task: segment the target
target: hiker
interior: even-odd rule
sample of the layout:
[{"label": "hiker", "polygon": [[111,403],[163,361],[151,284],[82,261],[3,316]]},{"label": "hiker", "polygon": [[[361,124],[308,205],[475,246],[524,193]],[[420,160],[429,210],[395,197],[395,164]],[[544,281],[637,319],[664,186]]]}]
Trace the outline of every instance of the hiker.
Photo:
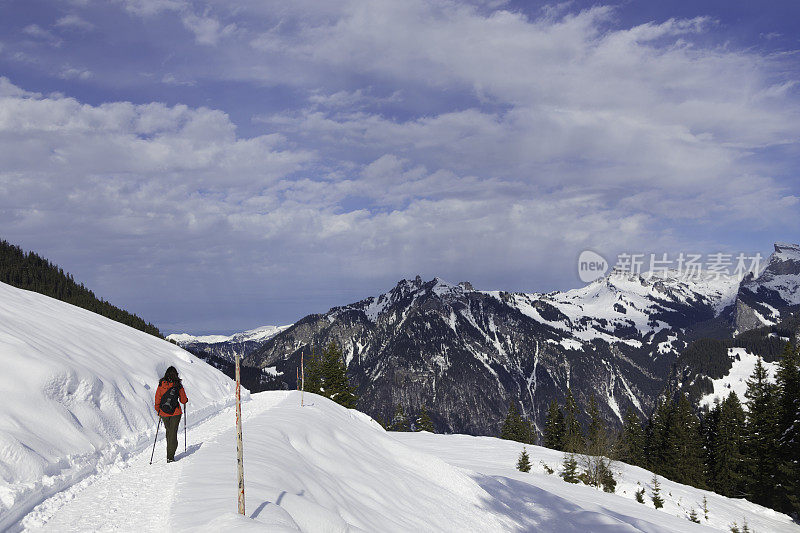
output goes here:
[{"label": "hiker", "polygon": [[155,408],[162,420],[166,429],[167,449],[167,463],[173,462],[178,443],[177,434],[182,413],[179,403],[187,404],[188,400],[177,371],[174,366],[170,366],[166,371],[163,378],[159,382],[155,397]]}]

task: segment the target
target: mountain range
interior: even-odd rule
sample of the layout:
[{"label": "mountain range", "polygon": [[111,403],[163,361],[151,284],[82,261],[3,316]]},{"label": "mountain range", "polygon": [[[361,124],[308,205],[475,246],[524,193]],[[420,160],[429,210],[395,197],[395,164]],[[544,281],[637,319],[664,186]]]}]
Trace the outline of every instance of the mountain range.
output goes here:
[{"label": "mountain range", "polygon": [[331,341],[343,347],[349,378],[359,391],[359,409],[379,419],[388,420],[398,404],[413,415],[425,405],[438,431],[496,435],[511,401],[542,431],[547,407],[552,400],[563,402],[568,387],[584,407],[594,394],[604,417],[617,426],[628,407],[644,417],[649,415],[657,399],[669,391],[684,390],[696,401],[714,391],[713,381],[730,372],[742,346],[773,361],[787,340],[797,340],[800,303],[800,245],[777,243],[763,271],[738,278],[705,272],[688,277],[673,271],[637,275],[615,271],[578,289],[545,293],[525,293],[477,290],[468,282],[452,284],[438,278],[402,280],[388,292],[318,314],[307,315],[290,326],[267,327],[230,337],[169,336],[184,347],[210,351],[229,360],[238,350],[247,365],[282,380],[284,387],[294,388],[301,353],[318,353]]}]

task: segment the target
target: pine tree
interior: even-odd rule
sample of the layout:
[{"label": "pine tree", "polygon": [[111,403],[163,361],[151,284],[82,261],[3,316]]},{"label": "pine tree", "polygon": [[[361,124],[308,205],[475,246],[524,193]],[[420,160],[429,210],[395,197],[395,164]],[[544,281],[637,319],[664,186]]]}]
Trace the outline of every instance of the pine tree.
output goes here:
[{"label": "pine tree", "polygon": [[570,453],[579,453],[583,451],[585,447],[585,441],[582,429],[577,417],[578,409],[577,404],[570,388],[568,387],[565,402],[565,409],[564,422],[565,426],[563,444],[564,450]]},{"label": "pine tree", "polygon": [[700,432],[700,423],[686,395],[681,395],[674,410],[669,422],[664,452],[666,477],[678,482],[702,488],[705,486],[704,474],[703,451]]},{"label": "pine tree", "polygon": [[778,439],[775,388],[768,380],[768,374],[759,356],[753,374],[747,381],[746,396],[748,409],[745,438],[747,454],[747,486],[750,493],[748,500],[771,507],[774,503],[775,474],[777,463],[776,443]]},{"label": "pine tree", "polygon": [[522,419],[516,406],[513,402],[510,403],[507,415],[502,427],[500,437],[502,439],[511,440],[519,442],[527,442],[529,437],[529,430],[526,421]]},{"label": "pine tree", "polygon": [[419,416],[415,425],[415,431],[426,431],[431,433],[435,433],[435,429],[428,413],[426,406],[423,405]]},{"label": "pine tree", "polygon": [[530,458],[524,447],[520,455],[517,464],[517,469],[522,472],[529,472],[531,468]]},{"label": "pine tree", "polygon": [[745,419],[744,411],[735,392],[731,393],[720,405],[718,419],[710,453],[713,459],[712,464],[712,486],[715,492],[729,497],[738,496],[742,488],[742,481],[744,473],[744,444],[742,432]]},{"label": "pine tree", "polygon": [[565,429],[565,423],[564,416],[556,400],[552,400],[549,407],[546,418],[544,437],[544,446],[554,450],[562,451]]},{"label": "pine tree", "polygon": [[637,502],[644,504],[644,499],[645,489],[642,487],[635,492],[635,498]]},{"label": "pine tree", "polygon": [[304,376],[304,391],[317,394],[322,394],[323,381],[322,364],[322,360],[321,355],[317,354],[313,353],[303,354]]},{"label": "pine tree", "polygon": [[636,413],[629,407],[626,412],[623,422],[621,450],[622,457],[625,462],[636,466],[645,467],[645,436],[640,419]]},{"label": "pine tree", "polygon": [[779,507],[782,511],[800,516],[800,356],[788,341],[779,360],[776,376],[778,402],[778,467],[777,471]]},{"label": "pine tree", "polygon": [[673,411],[673,403],[668,401],[661,401],[657,405],[646,430],[647,434],[646,444],[647,458],[647,464],[649,469],[658,474],[668,477],[673,474],[671,467],[668,463],[667,451],[668,445],[669,432],[672,425]]},{"label": "pine tree", "polygon": [[387,431],[406,432],[410,431],[410,427],[408,419],[401,404],[397,404],[395,411],[388,428],[387,427]]},{"label": "pine tree", "polygon": [[578,471],[578,462],[574,453],[565,453],[562,463],[562,472],[559,474],[566,482],[575,484],[579,482]]},{"label": "pine tree", "polygon": [[324,350],[322,356],[322,366],[321,370],[323,385],[323,394],[334,401],[348,408],[355,408],[357,399],[354,389],[350,384],[346,372],[346,368],[341,350],[335,343],[331,342]]},{"label": "pine tree", "polygon": [[652,490],[651,499],[653,502],[655,508],[658,509],[663,507],[664,501],[660,493],[660,484],[657,477],[654,473],[651,483],[652,483]]}]

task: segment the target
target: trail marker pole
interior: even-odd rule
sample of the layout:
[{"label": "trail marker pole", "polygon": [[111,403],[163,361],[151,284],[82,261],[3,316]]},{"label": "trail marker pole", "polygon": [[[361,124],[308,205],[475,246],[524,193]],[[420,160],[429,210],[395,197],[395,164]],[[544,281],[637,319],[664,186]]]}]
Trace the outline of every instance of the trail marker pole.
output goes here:
[{"label": "trail marker pole", "polygon": [[238,478],[238,511],[240,515],[245,515],[245,498],[244,485],[243,462],[242,420],[241,419],[241,394],[240,371],[240,356],[237,351],[235,363],[236,393],[236,414],[237,436],[237,456]]},{"label": "trail marker pole", "polygon": [[304,406],[304,356],[302,351],[301,354],[301,407]]}]

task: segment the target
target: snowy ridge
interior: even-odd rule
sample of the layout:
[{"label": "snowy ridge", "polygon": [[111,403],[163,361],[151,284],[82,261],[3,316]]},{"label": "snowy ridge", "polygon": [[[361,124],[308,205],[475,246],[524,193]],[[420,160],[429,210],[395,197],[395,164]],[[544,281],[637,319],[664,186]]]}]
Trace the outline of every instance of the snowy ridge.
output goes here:
[{"label": "snowy ridge", "polygon": [[269,325],[238,333],[229,336],[221,335],[213,335],[197,336],[185,333],[171,334],[167,336],[167,340],[171,340],[182,346],[185,345],[198,343],[207,344],[213,344],[227,342],[232,342],[236,343],[243,342],[260,342],[268,339],[290,327],[292,324],[280,326]]},{"label": "snowy ridge", "polygon": [[[668,323],[652,319],[666,309],[666,304],[677,304],[691,306],[708,306],[717,315],[734,302],[738,285],[737,279],[726,276],[717,277],[704,275],[688,279],[682,278],[675,273],[664,274],[620,276],[612,273],[583,287],[563,292],[558,291],[545,294],[535,293],[517,293],[513,295],[515,306],[523,313],[539,321],[571,333],[578,341],[604,340],[611,343],[622,342],[634,346],[641,346],[640,341],[615,334],[616,330],[634,328],[639,336],[647,336],[669,327]],[[537,305],[538,301],[551,305],[561,314],[558,319],[547,319],[542,316]]]},{"label": "snowy ridge", "polygon": [[175,366],[188,386],[190,423],[195,423],[215,413],[231,401],[232,382],[221,373],[170,343],[90,312],[42,295],[0,283],[0,351],[3,367],[0,380],[4,403],[0,418],[0,530],[4,530],[43,498],[125,458],[151,441],[157,420],[153,402],[158,379],[170,365]]}]

